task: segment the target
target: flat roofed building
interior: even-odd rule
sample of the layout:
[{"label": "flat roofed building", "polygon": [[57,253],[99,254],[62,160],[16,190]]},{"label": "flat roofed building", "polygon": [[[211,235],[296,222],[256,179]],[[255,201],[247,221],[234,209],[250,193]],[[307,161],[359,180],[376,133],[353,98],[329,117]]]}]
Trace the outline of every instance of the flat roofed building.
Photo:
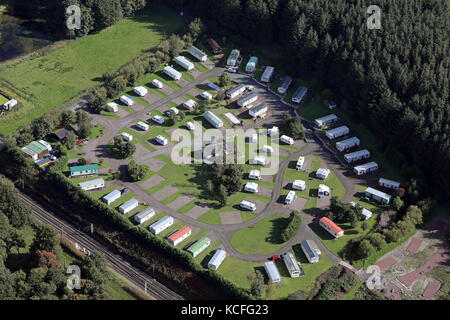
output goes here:
[{"label": "flat roofed building", "polygon": [[152,218],[155,214],[155,212],[154,208],[150,207],[144,209],[134,216],[134,220],[138,223],[141,224],[147,221]]},{"label": "flat roofed building", "polygon": [[370,198],[374,200],[383,204],[389,204],[391,197],[390,195],[383,192],[370,187],[368,187],[365,191],[365,196]]},{"label": "flat roofed building", "polygon": [[297,261],[292,253],[288,251],[282,255],[283,260],[288,271],[291,277],[292,278],[299,277],[302,273],[298,261]]},{"label": "flat roofed building", "polygon": [[331,114],[315,119],[314,122],[315,123],[317,127],[321,128],[328,125],[338,121],[340,119],[334,114]]},{"label": "flat roofed building", "polygon": [[163,70],[163,72],[171,78],[176,81],[181,79],[182,74],[173,68],[169,66],[166,66]]},{"label": "flat roofed building", "polygon": [[264,263],[264,268],[267,274],[269,279],[274,283],[280,283],[281,281],[281,276],[274,262],[275,261],[269,261]]},{"label": "flat roofed building", "polygon": [[270,82],[275,74],[275,68],[271,66],[267,66],[264,71],[261,77],[261,81],[264,82]]},{"label": "flat roofed building", "polygon": [[186,239],[187,238],[192,234],[192,230],[189,226],[185,226],[183,227],[172,234],[168,237],[168,241],[173,245],[175,246]]},{"label": "flat roofed building", "polygon": [[175,62],[183,68],[187,70],[188,71],[193,70],[195,67],[195,65],[185,57],[183,56],[179,56],[175,58]]},{"label": "flat roofed building", "polygon": [[258,62],[258,57],[254,56],[252,56],[249,60],[245,68],[246,72],[253,73],[255,69]]},{"label": "flat roofed building", "polygon": [[186,250],[190,253],[191,253],[194,258],[206,249],[210,244],[210,239],[207,237],[203,237],[200,239],[192,245]]},{"label": "flat roofed building", "polygon": [[117,190],[114,190],[108,194],[102,197],[102,201],[109,205],[121,197],[122,194],[121,191]]},{"label": "flat roofed building", "polygon": [[349,153],[344,155],[344,159],[347,163],[351,163],[365,159],[369,159],[371,155],[370,153],[371,152],[366,149],[362,150],[360,150],[355,152]]},{"label": "flat roofed building", "polygon": [[298,88],[292,97],[292,102],[297,103],[301,103],[301,102],[306,95],[308,91],[308,90],[306,87],[302,86]]},{"label": "flat roofed building", "polygon": [[202,62],[205,62],[207,59],[207,54],[202,51],[194,46],[190,46],[188,50],[189,54],[190,54],[198,60]]},{"label": "flat roofed building", "polygon": [[396,190],[400,187],[400,182],[395,181],[383,178],[380,178],[378,184],[381,188],[382,187],[389,189]]},{"label": "flat roofed building", "polygon": [[74,166],[70,167],[70,177],[76,177],[93,175],[98,174],[99,170],[99,168],[98,164],[90,164],[88,165],[78,166]]},{"label": "flat roofed building", "polygon": [[171,216],[167,216],[154,223],[149,227],[149,229],[152,233],[156,235],[173,225],[174,220]]},{"label": "flat roofed building", "polygon": [[213,256],[208,263],[208,268],[210,269],[217,270],[220,266],[226,257],[226,252],[223,250],[219,248],[220,249],[217,249]]},{"label": "flat roofed building", "polygon": [[101,178],[96,179],[82,182],[79,183],[79,185],[83,190],[88,191],[98,189],[105,187],[105,181]]},{"label": "flat roofed building", "polygon": [[350,131],[350,129],[346,126],[345,125],[326,131],[325,135],[331,140],[343,136],[347,135]]},{"label": "flat roofed building", "polygon": [[375,162],[370,162],[368,163],[362,164],[354,167],[353,170],[357,175],[361,175],[373,172],[378,170],[379,168],[377,163]]},{"label": "flat roofed building", "polygon": [[210,111],[206,111],[204,114],[204,119],[208,121],[214,128],[221,128],[223,127],[223,123],[221,119],[214,114],[214,113]]},{"label": "flat roofed building", "polygon": [[233,49],[230,54],[227,60],[227,66],[235,67],[233,66],[235,66],[240,55],[240,51],[237,49]]},{"label": "flat roofed building", "polygon": [[332,221],[328,218],[327,217],[323,217],[319,220],[319,224],[332,235],[336,238],[342,237],[344,235],[344,231]]},{"label": "flat roofed building", "polygon": [[277,90],[279,94],[285,94],[292,82],[292,77],[288,76],[285,76],[281,81],[279,86]]},{"label": "flat roofed building", "polygon": [[250,109],[249,110],[249,115],[252,117],[257,118],[255,117],[260,117],[264,116],[267,112],[267,110],[268,110],[266,105],[261,103],[261,104],[258,105]]},{"label": "flat roofed building", "polygon": [[240,84],[234,87],[235,88],[229,89],[226,93],[227,97],[231,99],[232,99],[238,96],[243,93],[246,89],[246,85],[244,84]]},{"label": "flat roofed building", "polygon": [[241,107],[245,107],[248,105],[249,105],[254,102],[258,99],[258,95],[256,93],[252,93],[243,96],[237,100],[237,104]]},{"label": "flat roofed building", "polygon": [[127,214],[133,210],[134,209],[138,207],[139,203],[137,199],[133,198],[132,198],[121,205],[118,210],[123,214]]},{"label": "flat roofed building", "polygon": [[357,147],[360,145],[360,141],[357,137],[353,137],[337,142],[336,145],[336,149],[337,149],[342,152],[343,151],[356,147]]},{"label": "flat roofed building", "polygon": [[319,256],[316,251],[316,250],[310,241],[311,240],[305,240],[301,242],[301,247],[309,263],[315,263],[319,262]]}]

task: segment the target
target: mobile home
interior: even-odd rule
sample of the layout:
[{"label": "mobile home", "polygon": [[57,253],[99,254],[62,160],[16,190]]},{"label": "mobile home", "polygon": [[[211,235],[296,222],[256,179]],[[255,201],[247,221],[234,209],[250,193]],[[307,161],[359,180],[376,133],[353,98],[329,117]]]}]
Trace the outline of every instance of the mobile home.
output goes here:
[{"label": "mobile home", "polygon": [[236,64],[238,60],[240,55],[240,51],[237,49],[233,49],[230,54],[227,60],[227,66],[234,67]]},{"label": "mobile home", "polygon": [[336,238],[342,237],[344,235],[344,231],[332,221],[328,218],[326,217],[322,217],[319,221],[320,226],[324,228],[327,231],[333,236]]},{"label": "mobile home", "polygon": [[330,196],[331,192],[330,188],[328,186],[321,184],[319,184],[318,193],[318,198],[321,198],[325,196]]},{"label": "mobile home", "polygon": [[210,111],[206,111],[204,114],[204,119],[208,121],[214,128],[221,128],[223,127],[223,123],[221,119],[217,117],[214,113]]},{"label": "mobile home", "polygon": [[98,164],[90,164],[88,165],[78,166],[74,166],[70,167],[70,177],[76,177],[89,176],[98,174],[99,170],[99,168]]},{"label": "mobile home", "polygon": [[302,169],[305,159],[305,157],[301,156],[300,156],[296,164],[296,170],[298,170]]},{"label": "mobile home", "polygon": [[226,92],[226,96],[231,99],[232,99],[238,96],[243,93],[246,89],[246,85],[242,84],[240,84],[231,89]]},{"label": "mobile home", "polygon": [[152,233],[156,235],[168,228],[174,223],[174,219],[170,216],[167,216],[154,223],[149,227],[149,229]]},{"label": "mobile home", "polygon": [[132,106],[134,104],[134,100],[129,96],[123,95],[120,97],[120,101],[126,105],[127,106]]},{"label": "mobile home", "polygon": [[191,253],[194,258],[202,252],[209,246],[211,242],[209,238],[207,237],[203,237],[200,239],[192,245],[186,250],[190,253]]},{"label": "mobile home", "polygon": [[274,76],[275,74],[275,68],[271,66],[267,66],[264,71],[261,77],[261,81],[264,82],[270,82]]},{"label": "mobile home", "polygon": [[220,249],[217,249],[213,256],[208,263],[208,268],[210,269],[217,270],[220,266],[226,257],[226,251],[223,250],[219,248]]},{"label": "mobile home", "polygon": [[207,38],[209,39],[206,39],[206,42],[209,46],[211,50],[214,54],[218,54],[222,53],[222,49],[221,48],[215,40],[211,38]]},{"label": "mobile home", "polygon": [[108,205],[112,204],[115,201],[120,198],[122,194],[121,191],[117,190],[114,190],[108,194],[104,196],[103,195],[102,201],[106,203]]},{"label": "mobile home", "polygon": [[249,60],[245,68],[245,71],[249,73],[255,72],[253,71],[255,70],[257,63],[258,65],[258,57],[252,56]]},{"label": "mobile home", "polygon": [[250,109],[249,110],[249,115],[254,118],[258,117],[262,117],[267,113],[267,109],[268,110],[266,105],[261,103],[261,104],[258,105]]},{"label": "mobile home", "polygon": [[301,103],[301,102],[306,95],[308,91],[308,90],[306,87],[302,86],[298,88],[292,97],[292,102],[295,103]]},{"label": "mobile home", "polygon": [[400,187],[400,182],[395,181],[386,179],[384,178],[380,178],[378,184],[381,187],[389,189],[396,190]]},{"label": "mobile home", "polygon": [[391,197],[390,195],[378,190],[368,187],[365,191],[365,196],[378,202],[386,205],[390,203]]},{"label": "mobile home", "polygon": [[134,216],[134,220],[139,224],[141,224],[147,221],[153,217],[154,215],[155,217],[155,211],[152,207],[148,207],[140,212]]},{"label": "mobile home", "polygon": [[377,163],[375,162],[371,162],[363,164],[354,167],[353,170],[357,175],[362,175],[364,174],[373,172],[378,170],[379,168]]},{"label": "mobile home", "polygon": [[175,62],[183,68],[187,70],[188,71],[193,70],[195,66],[193,63],[183,56],[179,56],[175,58]]},{"label": "mobile home", "polygon": [[245,107],[251,104],[257,100],[258,99],[258,95],[256,93],[253,93],[243,96],[237,100],[237,104],[241,107]]},{"label": "mobile home", "polygon": [[97,179],[91,180],[90,181],[80,182],[79,185],[83,190],[88,191],[98,189],[105,187],[105,181],[101,178]]},{"label": "mobile home", "polygon": [[292,201],[296,198],[296,193],[293,191],[289,191],[289,192],[286,197],[285,200],[285,204],[289,204],[293,202]]},{"label": "mobile home", "polygon": [[342,126],[326,131],[326,136],[331,140],[343,136],[347,135],[350,131],[348,127],[346,126]]},{"label": "mobile home", "polygon": [[118,104],[113,102],[109,102],[111,103],[108,103],[106,108],[108,112],[110,112],[117,113],[119,109]]},{"label": "mobile home", "polygon": [[281,81],[281,82],[277,90],[279,94],[285,94],[292,82],[292,77],[288,76],[285,76]]},{"label": "mobile home", "polygon": [[318,118],[314,120],[315,125],[320,128],[327,126],[333,123],[338,121],[339,119],[335,114],[332,114]]},{"label": "mobile home", "polygon": [[301,180],[294,180],[292,184],[292,189],[303,191],[306,189],[306,185],[305,181]]},{"label": "mobile home", "polygon": [[319,262],[319,256],[316,251],[314,247],[311,243],[310,240],[305,240],[301,242],[301,246],[302,250],[310,263],[315,263]]},{"label": "mobile home", "polygon": [[205,62],[207,59],[207,55],[202,51],[194,46],[191,46],[188,50],[189,54],[190,54],[198,60],[202,62]]},{"label": "mobile home", "polygon": [[286,144],[290,145],[294,144],[294,139],[288,136],[284,135],[283,134],[280,138],[280,141]]},{"label": "mobile home", "polygon": [[18,100],[12,99],[3,104],[3,110],[7,111],[11,110],[14,106],[16,106],[18,102],[16,101]]},{"label": "mobile home", "polygon": [[264,263],[264,268],[270,280],[274,283],[280,283],[281,281],[281,276],[274,262],[275,261],[269,261]]},{"label": "mobile home", "polygon": [[323,180],[326,180],[330,173],[330,170],[325,168],[319,168],[316,172],[316,178]]},{"label": "mobile home", "polygon": [[163,72],[171,78],[176,81],[181,79],[182,74],[173,68],[169,66],[166,66],[163,70]]},{"label": "mobile home", "polygon": [[138,207],[139,203],[137,199],[133,198],[129,200],[121,205],[118,209],[122,214],[127,214],[137,207]]},{"label": "mobile home", "polygon": [[351,163],[359,161],[365,159],[369,159],[371,155],[369,151],[366,149],[362,150],[360,150],[355,152],[349,153],[344,155],[344,159],[347,163]]},{"label": "mobile home", "polygon": [[254,203],[244,200],[240,203],[240,207],[251,211],[256,211],[256,205]]},{"label": "mobile home", "polygon": [[172,234],[168,237],[168,241],[173,245],[175,246],[189,237],[192,233],[192,229],[188,226],[185,226],[183,227]]},{"label": "mobile home", "polygon": [[258,191],[258,184],[254,182],[247,182],[245,186],[244,187],[244,191],[250,192],[253,193],[257,193]]},{"label": "mobile home", "polygon": [[282,257],[286,267],[289,273],[291,278],[300,277],[298,276],[302,275],[302,270],[301,270],[298,262],[295,258],[293,254],[291,252],[287,252],[283,254],[282,253]]},{"label": "mobile home", "polygon": [[357,137],[353,137],[337,142],[336,145],[336,149],[342,152],[349,149],[356,147],[357,147],[360,145],[360,141]]},{"label": "mobile home", "polygon": [[249,174],[248,179],[256,180],[260,180],[261,179],[261,175],[259,170],[251,170]]}]

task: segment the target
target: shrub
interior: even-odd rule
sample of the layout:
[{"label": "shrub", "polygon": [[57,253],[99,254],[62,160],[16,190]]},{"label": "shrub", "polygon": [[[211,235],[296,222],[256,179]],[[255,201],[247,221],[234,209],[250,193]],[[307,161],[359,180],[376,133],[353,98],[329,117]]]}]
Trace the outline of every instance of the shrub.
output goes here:
[{"label": "shrub", "polygon": [[294,211],[290,213],[289,222],[286,228],[282,231],[281,235],[281,239],[285,242],[292,238],[297,232],[301,224],[301,217],[299,212],[295,211]]}]

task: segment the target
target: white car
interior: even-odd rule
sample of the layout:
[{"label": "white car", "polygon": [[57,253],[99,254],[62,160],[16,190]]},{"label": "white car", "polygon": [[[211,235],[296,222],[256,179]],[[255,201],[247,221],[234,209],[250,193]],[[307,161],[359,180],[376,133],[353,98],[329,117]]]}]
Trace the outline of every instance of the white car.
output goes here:
[{"label": "white car", "polygon": [[157,123],[162,125],[163,123],[164,125],[165,119],[158,115],[156,115],[152,117],[152,120]]},{"label": "white car", "polygon": [[231,73],[235,73],[238,71],[235,69],[230,67],[225,70]]},{"label": "white car", "polygon": [[163,87],[163,86],[162,82],[156,79],[155,79],[151,81],[152,85],[159,89],[162,89]]},{"label": "white car", "polygon": [[186,125],[187,129],[191,131],[195,130],[193,129],[195,128],[193,123],[191,122],[187,122]]}]

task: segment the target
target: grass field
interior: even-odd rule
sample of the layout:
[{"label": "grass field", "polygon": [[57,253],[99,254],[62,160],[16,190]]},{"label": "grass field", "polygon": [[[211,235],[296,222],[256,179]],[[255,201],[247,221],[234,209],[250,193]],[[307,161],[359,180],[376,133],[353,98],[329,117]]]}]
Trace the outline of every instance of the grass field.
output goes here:
[{"label": "grass field", "polygon": [[99,84],[102,75],[106,72],[114,72],[120,67],[143,53],[143,51],[155,46],[166,36],[180,29],[183,21],[173,12],[163,8],[150,7],[147,11],[133,18],[123,20],[115,25],[96,34],[90,35],[70,42],[65,46],[45,56],[33,60],[29,60],[1,71],[0,87],[5,87],[21,96],[21,99],[25,99],[23,108],[0,121],[0,133],[11,133],[20,126],[58,106],[85,90]]},{"label": "grass field", "polygon": [[7,102],[10,100],[8,99],[4,96],[0,94],[0,106],[1,106]]}]

